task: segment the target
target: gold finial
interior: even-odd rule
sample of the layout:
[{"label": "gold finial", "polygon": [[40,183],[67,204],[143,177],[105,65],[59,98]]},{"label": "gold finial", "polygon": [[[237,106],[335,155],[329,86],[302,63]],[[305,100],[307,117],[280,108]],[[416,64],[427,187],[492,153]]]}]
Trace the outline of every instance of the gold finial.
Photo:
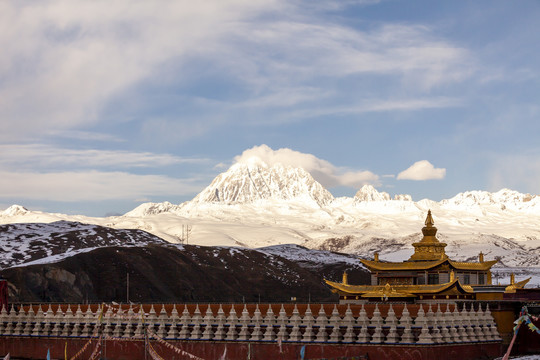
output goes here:
[{"label": "gold finial", "polygon": [[376,252],[374,254],[374,261],[378,262],[379,260],[379,254],[380,253]]},{"label": "gold finial", "polygon": [[510,284],[513,285],[515,284],[515,275],[516,274],[512,273],[510,275]]},{"label": "gold finial", "polygon": [[415,249],[415,252],[408,261],[443,260],[448,258],[444,250],[447,244],[439,242],[439,241],[436,237],[437,229],[434,225],[433,216],[432,218],[431,210],[428,210],[427,216],[425,221],[425,225],[422,229],[423,238],[418,242],[412,244]]},{"label": "gold finial", "polygon": [[346,271],[344,271],[342,279],[342,284],[347,285],[348,283],[348,275]]},{"label": "gold finial", "polygon": [[425,222],[426,227],[431,227],[435,224],[434,223],[431,213],[431,210],[428,210],[428,213]]},{"label": "gold finial", "polygon": [[479,262],[482,263],[484,262],[484,255],[481,251],[479,254]]}]

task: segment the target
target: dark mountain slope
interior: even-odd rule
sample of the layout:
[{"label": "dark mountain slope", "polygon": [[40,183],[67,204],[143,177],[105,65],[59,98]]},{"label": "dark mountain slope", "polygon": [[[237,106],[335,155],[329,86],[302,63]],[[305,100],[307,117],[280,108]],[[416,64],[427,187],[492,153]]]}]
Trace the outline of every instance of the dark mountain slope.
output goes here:
[{"label": "dark mountain slope", "polygon": [[350,263],[338,262],[331,264],[326,263],[319,266],[313,263],[308,266],[299,262],[290,261],[281,256],[248,249],[163,245],[151,244],[146,246],[130,247],[106,247],[75,255],[53,264],[41,264],[5,269],[0,274],[10,282],[10,301],[50,301],[54,302],[109,301],[126,302],[127,292],[127,276],[129,272],[129,300],[136,302],[222,302],[289,301],[291,297],[296,297],[298,301],[334,301],[336,297],[323,282],[323,277],[338,280],[344,270],[348,270],[350,283],[366,283],[370,280],[367,272],[359,268],[351,267]]}]

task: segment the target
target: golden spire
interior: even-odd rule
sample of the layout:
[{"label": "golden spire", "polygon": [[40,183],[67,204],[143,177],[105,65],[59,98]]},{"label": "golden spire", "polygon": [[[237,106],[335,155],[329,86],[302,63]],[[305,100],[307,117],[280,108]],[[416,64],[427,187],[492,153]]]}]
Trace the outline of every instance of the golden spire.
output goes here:
[{"label": "golden spire", "polygon": [[426,227],[433,227],[434,223],[430,210],[428,210],[428,213],[425,222]]},{"label": "golden spire", "polygon": [[422,240],[420,240],[424,242],[428,241],[433,242],[438,242],[438,241],[435,237],[435,236],[437,232],[437,228],[433,226],[434,222],[430,210],[428,210],[428,213],[425,222],[425,227],[422,228],[422,232],[424,236]]},{"label": "golden spire", "polygon": [[444,250],[447,244],[439,242],[439,241],[436,237],[437,229],[434,225],[433,217],[429,209],[425,222],[425,225],[422,229],[423,237],[420,242],[414,243],[415,252],[408,261],[426,261],[443,260],[448,258]]}]

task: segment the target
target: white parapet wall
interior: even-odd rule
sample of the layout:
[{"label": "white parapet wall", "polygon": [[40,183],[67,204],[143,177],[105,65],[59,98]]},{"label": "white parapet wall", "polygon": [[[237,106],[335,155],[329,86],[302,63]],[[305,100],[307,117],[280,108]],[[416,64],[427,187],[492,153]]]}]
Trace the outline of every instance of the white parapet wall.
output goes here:
[{"label": "white parapet wall", "polygon": [[401,305],[398,317],[392,305],[384,305],[386,317],[382,316],[378,305],[370,309],[370,317],[363,305],[355,307],[354,313],[349,305],[310,304],[296,305],[273,304],[260,305],[231,304],[149,305],[121,305],[107,303],[92,306],[84,305],[29,305],[0,310],[0,336],[35,337],[71,337],[82,338],[100,336],[125,339],[142,338],[147,334],[163,339],[174,340],[283,342],[369,344],[409,344],[422,345],[502,341],[488,306],[461,307],[437,304],[418,306],[414,308],[416,316],[412,317],[407,305]]}]

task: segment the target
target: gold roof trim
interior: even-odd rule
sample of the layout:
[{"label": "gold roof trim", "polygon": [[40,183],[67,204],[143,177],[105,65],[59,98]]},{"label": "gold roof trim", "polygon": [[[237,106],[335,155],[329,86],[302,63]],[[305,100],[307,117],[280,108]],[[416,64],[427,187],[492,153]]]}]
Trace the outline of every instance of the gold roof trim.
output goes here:
[{"label": "gold roof trim", "polygon": [[462,270],[488,270],[494,265],[499,261],[497,260],[486,261],[477,263],[460,262],[449,260],[450,264],[457,269]]},{"label": "gold roof trim", "polygon": [[513,284],[511,284],[505,288],[505,293],[515,293],[516,291],[516,289],[522,289],[531,279],[531,277],[529,277],[529,278]]},{"label": "gold roof trim", "polygon": [[384,262],[367,260],[359,259],[362,263],[371,270],[428,270],[438,266],[446,262],[448,262],[450,266],[458,270],[474,270],[487,271],[499,260],[486,261],[482,263],[477,263],[459,262],[446,259],[435,261],[425,261],[413,262],[407,261],[398,263],[394,262]]},{"label": "gold roof trim", "polygon": [[367,292],[361,295],[362,298],[372,298],[376,297],[387,298],[391,298],[416,297],[416,295],[408,292],[398,291],[394,288],[388,284],[387,284],[379,289],[375,289],[371,292]]},{"label": "gold roof trim", "polygon": [[[413,295],[420,294],[437,294],[456,286],[460,288],[466,293],[473,293],[471,286],[467,288],[459,283],[457,279],[451,282],[442,284],[416,285],[393,285],[390,287],[395,294],[409,294]],[[325,279],[325,282],[330,286],[340,292],[354,295],[358,295],[362,294],[363,298],[367,294],[377,294],[379,296],[386,291],[387,293],[389,288],[385,285],[351,285],[330,281]]]},{"label": "gold roof trim", "polygon": [[437,266],[443,263],[447,259],[435,261],[411,262],[399,262],[401,263],[394,262],[386,262],[366,260],[360,259],[363,264],[371,270],[423,270],[432,268]]}]

